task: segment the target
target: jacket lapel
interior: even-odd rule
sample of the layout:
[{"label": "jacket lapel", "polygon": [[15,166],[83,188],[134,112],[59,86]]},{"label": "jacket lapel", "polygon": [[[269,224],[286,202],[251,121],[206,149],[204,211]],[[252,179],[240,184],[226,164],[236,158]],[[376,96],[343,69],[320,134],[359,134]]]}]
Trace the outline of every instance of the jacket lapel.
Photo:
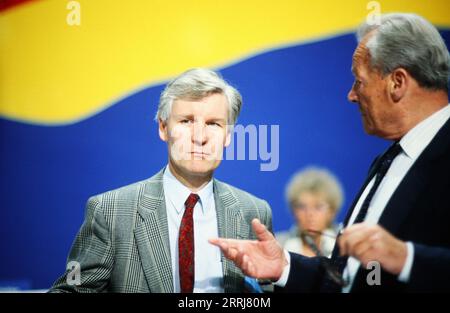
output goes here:
[{"label": "jacket lapel", "polygon": [[173,280],[168,229],[167,215],[163,187],[163,169],[160,172],[146,182],[143,194],[139,197],[138,212],[135,231],[134,231],[141,261],[146,279],[151,292],[162,293],[164,292],[169,293],[174,292],[173,285]]},{"label": "jacket lapel", "polygon": [[[424,195],[423,190],[432,182],[432,178],[436,171],[442,170],[435,164],[439,164],[439,159],[447,157],[445,155],[448,146],[448,142],[450,135],[450,120],[448,120],[412,166],[395,191],[385,207],[378,223],[380,225],[398,238],[401,227],[411,210],[417,209],[417,198]],[[358,271],[351,291],[364,290],[365,285],[365,272],[361,267]],[[396,277],[386,273],[386,277],[392,281],[396,281]]]},{"label": "jacket lapel", "polygon": [[448,148],[448,141],[450,137],[450,120],[448,120],[430,143],[425,149],[413,165],[396,190],[387,204],[380,218],[379,223],[381,225],[389,231],[395,234],[407,216],[411,209],[415,207],[416,199],[423,194],[423,190],[431,183],[435,172],[441,169],[435,164],[439,164],[439,158],[445,157],[445,153]]},{"label": "jacket lapel", "polygon": [[[236,197],[227,186],[214,179],[214,196],[217,215],[219,237],[225,238],[246,239],[249,233],[249,227],[242,216],[242,214]],[[224,278],[224,292],[242,292],[244,284],[244,277],[242,272],[236,267],[234,263],[226,258],[222,254],[221,258]]]},{"label": "jacket lapel", "polygon": [[[174,292],[167,217],[163,187],[163,170],[146,182],[143,194],[139,197],[138,212],[135,231],[134,231],[141,262],[150,291],[158,293],[166,292],[170,293]],[[217,215],[218,229],[219,236],[224,238],[249,239],[250,227],[243,217],[236,195],[224,184],[214,179],[214,196]],[[233,262],[221,256],[224,279],[224,292],[242,292],[244,284],[244,275]]]}]

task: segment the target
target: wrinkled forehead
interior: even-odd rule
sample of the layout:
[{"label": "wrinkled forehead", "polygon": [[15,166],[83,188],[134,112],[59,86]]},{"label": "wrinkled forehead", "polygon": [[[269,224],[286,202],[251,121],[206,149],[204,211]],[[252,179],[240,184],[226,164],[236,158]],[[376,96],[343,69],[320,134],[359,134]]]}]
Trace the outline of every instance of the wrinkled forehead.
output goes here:
[{"label": "wrinkled forehead", "polygon": [[227,100],[224,94],[218,93],[213,93],[207,96],[197,99],[189,98],[177,99],[173,102],[172,106],[171,115],[176,116],[189,116],[196,117],[194,116],[210,117],[227,119],[228,115],[228,109]]},{"label": "wrinkled forehead", "polygon": [[367,46],[368,41],[374,36],[375,32],[375,30],[374,30],[365,35],[359,43],[355,50],[353,54],[352,61],[352,71],[355,66],[365,64],[369,64],[370,58],[370,52]]},{"label": "wrinkled forehead", "polygon": [[354,51],[352,59],[352,72],[356,73],[361,66],[364,65],[369,65],[370,58],[370,54],[369,50],[364,43],[361,42]]}]

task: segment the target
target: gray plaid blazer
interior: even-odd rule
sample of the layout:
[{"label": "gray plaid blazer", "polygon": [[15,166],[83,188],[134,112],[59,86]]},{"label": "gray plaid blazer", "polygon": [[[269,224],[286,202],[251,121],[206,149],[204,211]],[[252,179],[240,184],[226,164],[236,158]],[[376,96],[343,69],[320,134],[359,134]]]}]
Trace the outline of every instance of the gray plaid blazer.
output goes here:
[{"label": "gray plaid blazer", "polygon": [[[49,292],[146,292],[161,293],[174,291],[165,200],[163,186],[163,169],[152,178],[92,197],[88,200],[84,222],[74,241],[67,262],[75,261],[80,264],[80,285],[67,284],[68,269],[54,284]],[[214,179],[213,186],[219,233],[219,237],[242,239],[256,239],[250,224],[253,218],[258,218],[272,231],[271,210],[267,202],[238,189]],[[225,292],[242,292],[244,288],[244,275],[234,264],[222,255]]]}]

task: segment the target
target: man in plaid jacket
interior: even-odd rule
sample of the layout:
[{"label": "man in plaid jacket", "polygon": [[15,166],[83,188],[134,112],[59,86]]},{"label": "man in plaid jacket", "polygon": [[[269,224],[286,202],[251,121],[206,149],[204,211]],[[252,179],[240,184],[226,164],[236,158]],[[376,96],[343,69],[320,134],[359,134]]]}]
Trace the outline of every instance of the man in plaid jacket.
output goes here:
[{"label": "man in plaid jacket", "polygon": [[242,102],[240,94],[213,71],[202,69],[194,69],[184,73],[168,84],[162,93],[156,118],[159,124],[159,136],[168,146],[168,165],[149,179],[92,197],[87,204],[85,220],[74,242],[68,258],[68,264],[76,264],[79,271],[75,280],[70,268],[53,285],[49,292],[244,292],[244,275],[232,262],[223,257],[218,248],[208,243],[208,238],[219,237],[242,239],[255,239],[251,229],[251,219],[258,218],[271,230],[271,210],[267,202],[213,178],[213,173],[221,161],[223,150],[230,142],[232,128],[240,112]]}]

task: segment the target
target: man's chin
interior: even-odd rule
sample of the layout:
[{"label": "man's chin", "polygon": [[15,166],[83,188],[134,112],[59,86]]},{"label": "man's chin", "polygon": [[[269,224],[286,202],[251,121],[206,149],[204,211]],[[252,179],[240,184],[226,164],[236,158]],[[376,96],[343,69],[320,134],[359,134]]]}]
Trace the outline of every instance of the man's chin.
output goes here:
[{"label": "man's chin", "polygon": [[217,167],[219,165],[214,162],[215,161],[201,160],[192,160],[187,162],[189,163],[185,165],[185,169],[192,175],[199,176],[207,176],[212,174]]},{"label": "man's chin", "polygon": [[363,121],[363,128],[366,134],[369,135],[373,135],[375,134],[374,130],[372,126],[368,125],[368,123]]}]

